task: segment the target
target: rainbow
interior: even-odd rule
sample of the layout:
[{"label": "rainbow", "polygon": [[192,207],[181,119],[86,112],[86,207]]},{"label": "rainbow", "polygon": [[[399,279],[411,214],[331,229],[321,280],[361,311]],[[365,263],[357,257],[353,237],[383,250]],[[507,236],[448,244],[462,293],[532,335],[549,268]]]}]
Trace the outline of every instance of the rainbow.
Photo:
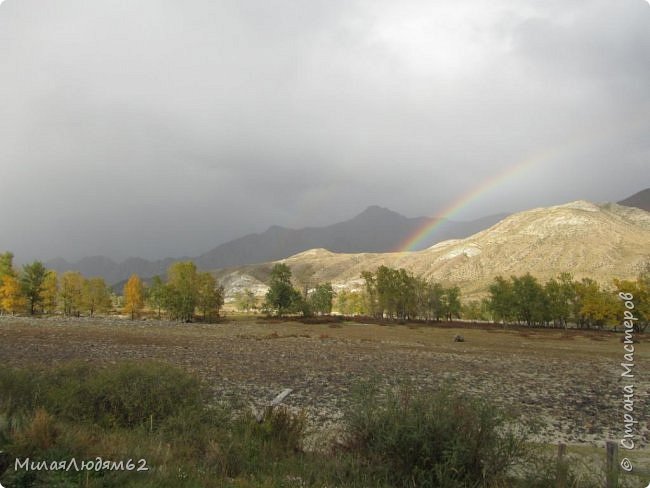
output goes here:
[{"label": "rainbow", "polygon": [[[398,252],[413,251],[423,246],[424,241],[442,224],[444,220],[454,216],[458,212],[494,188],[502,184],[534,166],[539,162],[553,160],[574,149],[578,150],[587,143],[602,140],[606,140],[612,136],[610,129],[603,127],[572,134],[561,143],[529,156],[522,161],[508,167],[499,173],[483,181],[478,185],[451,203],[440,213],[438,217],[429,221],[403,241],[394,251]],[[619,125],[618,130],[627,132],[641,126],[647,121],[647,113],[640,112],[634,116],[628,117],[623,125]]]},{"label": "rainbow", "polygon": [[421,247],[425,241],[445,220],[452,217],[461,210],[494,188],[521,173],[532,166],[539,160],[544,158],[539,155],[526,159],[481,182],[480,184],[461,196],[443,209],[439,216],[429,221],[403,241],[395,250],[397,252],[414,251]]}]

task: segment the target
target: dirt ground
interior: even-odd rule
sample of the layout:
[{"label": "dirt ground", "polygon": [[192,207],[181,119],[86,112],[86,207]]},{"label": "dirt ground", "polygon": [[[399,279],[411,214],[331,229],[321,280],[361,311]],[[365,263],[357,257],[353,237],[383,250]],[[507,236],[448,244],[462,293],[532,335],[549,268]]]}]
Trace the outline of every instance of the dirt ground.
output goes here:
[{"label": "dirt ground", "polygon": [[[634,416],[639,422],[634,431],[638,454],[648,455],[650,436],[650,343],[635,344],[633,379],[621,378],[624,349],[619,334],[589,331],[470,329],[421,325],[386,325],[351,323],[331,324],[305,324],[294,322],[269,322],[254,318],[240,318],[217,324],[181,324],[154,320],[134,321],[116,319],[13,318],[0,316],[0,357],[4,365],[52,364],[75,359],[104,362],[115,362],[126,359],[156,359],[170,362],[196,372],[210,384],[217,399],[236,397],[259,407],[286,388],[294,389],[284,402],[291,407],[306,410],[314,433],[335,432],[354,384],[363,379],[375,378],[387,385],[396,385],[405,381],[422,388],[434,388],[446,381],[458,390],[490,398],[499,404],[540,420],[544,426],[539,440],[550,443],[565,442],[570,445],[603,446],[606,439],[619,440],[623,435],[623,385],[635,384]],[[453,342],[455,334],[462,334],[466,342]]]}]

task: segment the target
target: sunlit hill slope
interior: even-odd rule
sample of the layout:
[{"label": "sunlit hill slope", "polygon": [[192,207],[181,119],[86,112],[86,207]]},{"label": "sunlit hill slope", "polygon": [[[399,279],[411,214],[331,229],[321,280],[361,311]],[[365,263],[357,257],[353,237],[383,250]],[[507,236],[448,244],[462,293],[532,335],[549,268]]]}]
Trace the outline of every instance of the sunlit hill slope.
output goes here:
[{"label": "sunlit hill slope", "polygon": [[[292,270],[296,285],[303,287],[330,280],[336,288],[356,289],[363,287],[360,273],[364,270],[374,270],[381,265],[406,269],[430,280],[459,285],[466,296],[485,292],[489,283],[497,275],[518,275],[529,272],[543,281],[563,271],[570,271],[576,278],[589,277],[608,284],[614,278],[634,278],[650,259],[650,213],[641,209],[612,204],[596,204],[585,201],[576,201],[567,204],[545,208],[538,208],[511,215],[489,228],[467,238],[444,241],[422,251],[391,253],[334,253],[324,249],[311,249],[283,260]],[[268,274],[274,262],[214,271],[231,295],[244,288],[250,288],[263,295]]]}]

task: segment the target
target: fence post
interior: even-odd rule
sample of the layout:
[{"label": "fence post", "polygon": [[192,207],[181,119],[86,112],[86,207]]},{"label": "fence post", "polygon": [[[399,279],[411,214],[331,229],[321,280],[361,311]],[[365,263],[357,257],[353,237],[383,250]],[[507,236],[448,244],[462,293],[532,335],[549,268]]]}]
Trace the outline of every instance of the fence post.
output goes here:
[{"label": "fence post", "polygon": [[606,444],[606,488],[618,488],[618,444],[614,441],[607,441]]},{"label": "fence post", "polygon": [[560,442],[558,445],[557,467],[556,476],[556,488],[566,488],[568,466],[565,458],[566,454],[566,444]]}]

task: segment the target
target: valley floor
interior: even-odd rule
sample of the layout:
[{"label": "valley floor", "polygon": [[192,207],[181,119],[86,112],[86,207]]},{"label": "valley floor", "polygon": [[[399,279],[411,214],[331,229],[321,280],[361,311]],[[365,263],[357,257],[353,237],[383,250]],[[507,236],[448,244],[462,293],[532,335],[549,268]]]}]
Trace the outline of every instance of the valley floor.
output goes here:
[{"label": "valley floor", "polygon": [[[635,386],[634,416],[639,422],[635,431],[636,450],[624,453],[631,459],[650,457],[650,401],[650,344],[644,341],[635,345],[634,379],[621,378],[624,349],[619,334],[589,331],[470,329],[416,325],[385,325],[350,323],[332,324],[305,324],[294,322],[268,322],[254,317],[233,319],[220,324],[181,324],[154,320],[132,321],[116,319],[15,318],[0,316],[0,357],[3,365],[52,364],[76,359],[111,363],[126,359],[153,359],[167,361],[196,372],[212,386],[216,399],[238,398],[259,407],[286,388],[294,389],[284,402],[290,407],[307,411],[313,431],[312,445],[322,445],[322,436],[335,435],[342,410],[348,403],[351,391],[358,380],[374,378],[390,386],[409,381],[416,387],[434,388],[441,383],[450,382],[454,389],[490,398],[500,405],[539,419],[543,427],[539,440],[552,444],[564,442],[577,448],[603,446],[606,439],[620,440],[624,432],[623,385],[633,382]],[[462,334],[466,342],[453,342],[455,334]]]}]

